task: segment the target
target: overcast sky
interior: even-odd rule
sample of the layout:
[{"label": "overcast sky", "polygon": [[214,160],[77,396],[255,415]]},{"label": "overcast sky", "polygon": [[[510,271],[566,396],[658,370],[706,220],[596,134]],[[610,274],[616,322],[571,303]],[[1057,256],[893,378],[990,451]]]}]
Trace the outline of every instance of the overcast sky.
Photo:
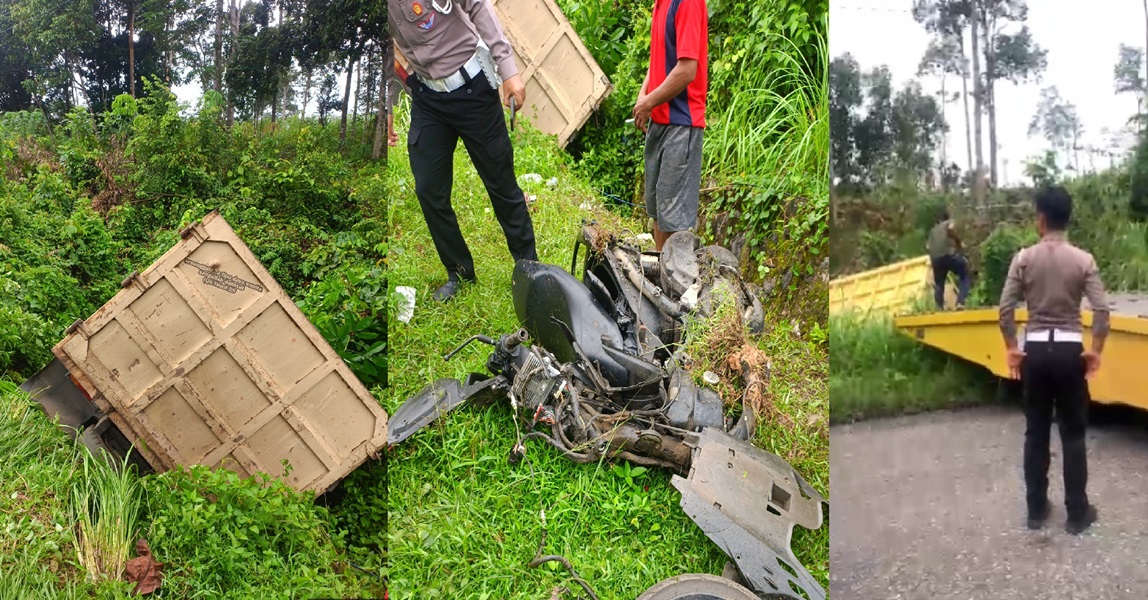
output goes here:
[{"label": "overcast sky", "polygon": [[[1132,94],[1114,94],[1113,69],[1121,42],[1143,48],[1145,41],[1145,18],[1142,0],[1095,0],[1088,2],[1070,2],[1066,0],[1029,0],[1028,24],[1037,43],[1047,51],[1048,66],[1039,82],[1021,86],[999,81],[996,87],[999,167],[1001,184],[1023,183],[1023,162],[1030,157],[1042,153],[1050,146],[1046,140],[1028,137],[1028,126],[1037,107],[1042,87],[1056,86],[1062,97],[1076,106],[1086,132],[1080,145],[1109,146],[1104,131],[1128,131],[1127,119],[1136,112],[1137,102]],[[890,68],[896,89],[913,77],[931,36],[911,17],[912,0],[830,0],[830,54],[834,57],[850,52],[865,71],[884,64]],[[949,129],[947,149],[948,160],[967,168],[963,105],[959,100],[945,107]],[[982,122],[984,161],[988,170],[988,115]],[[927,91],[939,93],[940,79],[931,77],[920,80]],[[960,91],[960,78],[949,77],[945,91]],[[1096,169],[1103,169],[1109,159],[1096,156]],[[1086,154],[1079,155],[1082,170],[1089,169]],[[1133,142],[1125,135],[1124,146]]]}]

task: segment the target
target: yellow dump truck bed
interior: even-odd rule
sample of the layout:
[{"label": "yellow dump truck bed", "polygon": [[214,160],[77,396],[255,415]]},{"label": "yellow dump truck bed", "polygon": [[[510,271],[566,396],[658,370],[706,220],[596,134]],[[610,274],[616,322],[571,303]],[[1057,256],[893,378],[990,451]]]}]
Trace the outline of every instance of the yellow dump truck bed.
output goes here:
[{"label": "yellow dump truck bed", "polygon": [[[1110,298],[1111,312],[1111,331],[1105,348],[1101,369],[1090,385],[1092,400],[1103,403],[1116,403],[1148,408],[1148,325],[1148,294],[1112,294]],[[999,328],[998,307],[981,309],[899,316],[895,318],[896,328],[923,343],[985,367],[997,376],[1008,377],[1005,351]],[[1090,327],[1092,320],[1091,308],[1086,303],[1082,310],[1086,346],[1091,343]],[[1018,324],[1027,322],[1027,311],[1022,308],[1017,313]]]},{"label": "yellow dump truck bed", "polygon": [[[835,279],[830,282],[830,314],[838,314],[852,311],[861,313],[894,315],[909,312],[915,303],[925,300],[931,301],[933,288],[931,263],[929,257],[925,255],[856,274]],[[951,284],[946,288],[946,304],[955,304],[955,290]]]}]

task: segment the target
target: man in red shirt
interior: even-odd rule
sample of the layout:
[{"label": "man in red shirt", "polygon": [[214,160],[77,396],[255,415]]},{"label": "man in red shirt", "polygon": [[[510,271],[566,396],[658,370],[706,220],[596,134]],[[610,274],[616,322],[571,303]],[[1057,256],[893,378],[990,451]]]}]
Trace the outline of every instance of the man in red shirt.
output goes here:
[{"label": "man in red shirt", "polygon": [[708,16],[705,0],[655,0],[652,23],[650,65],[633,111],[634,122],[646,135],[645,160],[645,196],[647,212],[654,221],[654,234],[657,250],[661,251],[665,240],[674,232],[696,227],[699,198],[702,161],[702,135],[704,130],[707,86]]}]

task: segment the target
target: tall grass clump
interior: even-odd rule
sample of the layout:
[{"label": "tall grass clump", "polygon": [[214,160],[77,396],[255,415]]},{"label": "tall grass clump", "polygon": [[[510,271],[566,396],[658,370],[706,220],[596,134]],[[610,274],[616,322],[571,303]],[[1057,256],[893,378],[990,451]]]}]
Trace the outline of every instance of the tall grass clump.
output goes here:
[{"label": "tall grass clump", "polygon": [[97,456],[85,447],[80,450],[80,476],[73,486],[71,493],[73,514],[76,521],[76,548],[79,562],[87,571],[89,580],[96,581],[103,579],[117,580],[121,578],[132,547],[139,530],[143,492],[133,467],[125,461],[114,465],[102,456]]},{"label": "tall grass clump", "polygon": [[987,371],[928,347],[898,332],[889,318],[877,316],[837,315],[830,317],[830,414],[833,423],[847,422],[865,418],[918,412],[924,410],[962,405],[994,398],[993,377]]},{"label": "tall grass clump", "polygon": [[811,35],[815,55],[807,57],[795,41],[777,32],[768,33],[762,43],[767,48],[775,68],[769,71],[746,68],[742,70],[744,87],[732,93],[731,100],[708,130],[704,149],[706,170],[710,172],[792,178],[800,189],[811,185],[821,191],[827,185],[829,146],[828,93],[828,49],[826,38],[819,29],[813,29]]}]

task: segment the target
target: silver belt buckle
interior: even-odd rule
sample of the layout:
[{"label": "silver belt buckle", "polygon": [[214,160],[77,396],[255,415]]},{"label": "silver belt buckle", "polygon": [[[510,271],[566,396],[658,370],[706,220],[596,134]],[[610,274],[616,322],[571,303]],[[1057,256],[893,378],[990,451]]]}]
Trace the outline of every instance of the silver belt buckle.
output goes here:
[{"label": "silver belt buckle", "polygon": [[[419,79],[429,88],[435,91],[446,93],[459,89],[466,84],[466,79],[461,72],[464,72],[471,77],[477,76],[476,67],[481,67],[481,62],[476,55],[473,55],[459,70],[446,77],[439,79],[425,79],[419,76]],[[479,65],[474,65],[477,61]]]}]

